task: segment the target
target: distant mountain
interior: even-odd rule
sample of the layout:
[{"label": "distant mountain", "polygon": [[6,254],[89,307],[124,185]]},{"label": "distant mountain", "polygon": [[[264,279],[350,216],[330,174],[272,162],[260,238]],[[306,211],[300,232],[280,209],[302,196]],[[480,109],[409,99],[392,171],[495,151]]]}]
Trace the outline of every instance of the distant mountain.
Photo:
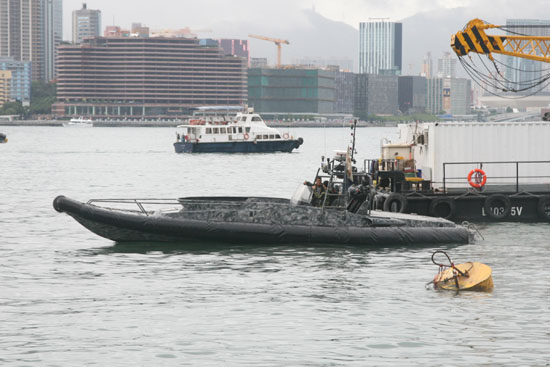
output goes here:
[{"label": "distant mountain", "polygon": [[[329,58],[352,59],[355,70],[357,69],[359,33],[355,28],[345,23],[331,20],[312,10],[303,10],[296,16],[293,25],[280,28],[276,21],[271,20],[261,24],[247,20],[228,23],[217,23],[215,29],[224,30],[223,33],[217,32],[207,37],[233,37],[247,39],[249,34],[255,34],[289,40],[290,45],[282,45],[282,62],[288,64],[305,57],[318,58]],[[249,38],[250,44],[251,57],[267,57],[271,65],[276,62],[277,49],[274,43],[256,39]]]},{"label": "distant mountain", "polygon": [[[202,36],[217,38],[236,38],[247,39],[250,33],[289,40],[290,44],[281,46],[283,63],[288,64],[305,57],[316,58],[337,58],[352,59],[354,70],[358,70],[359,30],[345,23],[331,20],[312,10],[302,10],[296,13],[289,14],[283,24],[276,19],[249,19],[236,17],[234,21],[213,23],[214,33]],[[425,54],[430,50],[435,73],[437,66],[437,59],[442,57],[444,52],[452,52],[450,45],[451,35],[462,29],[470,19],[480,18],[494,24],[505,24],[506,18],[550,18],[549,16],[539,14],[548,0],[531,0],[527,2],[520,0],[494,0],[491,7],[477,7],[442,9],[420,13],[402,20],[403,26],[403,75],[417,75],[421,72],[422,62]],[[267,57],[271,65],[276,62],[276,46],[270,42],[250,38],[251,57]],[[466,76],[458,64],[459,76]]]}]

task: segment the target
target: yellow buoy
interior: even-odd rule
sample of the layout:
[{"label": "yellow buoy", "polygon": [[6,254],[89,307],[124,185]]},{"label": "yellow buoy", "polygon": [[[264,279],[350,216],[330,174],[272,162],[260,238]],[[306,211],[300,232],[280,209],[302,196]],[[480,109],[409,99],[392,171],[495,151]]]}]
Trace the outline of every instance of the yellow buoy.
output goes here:
[{"label": "yellow buoy", "polygon": [[[485,264],[477,262],[468,262],[456,265],[452,261],[448,255],[443,251],[435,251],[432,256],[432,261],[441,268],[438,273],[434,278],[433,283],[435,289],[459,291],[491,291],[493,287],[492,271],[491,267]],[[433,256],[438,253],[443,253],[449,260],[450,265],[445,265],[436,263]]]},{"label": "yellow buoy", "polygon": [[466,262],[468,263],[459,264],[449,268],[437,274],[434,280],[434,287],[438,289],[461,291],[465,290],[476,291],[490,291],[493,289],[492,270],[488,265],[477,262]]}]

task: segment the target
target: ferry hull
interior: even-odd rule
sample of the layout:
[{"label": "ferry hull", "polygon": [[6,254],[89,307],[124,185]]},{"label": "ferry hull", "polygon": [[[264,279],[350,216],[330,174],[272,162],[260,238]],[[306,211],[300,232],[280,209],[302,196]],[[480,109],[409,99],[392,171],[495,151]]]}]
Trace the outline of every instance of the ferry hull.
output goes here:
[{"label": "ferry hull", "polygon": [[258,153],[281,152],[292,152],[293,149],[297,149],[302,143],[298,140],[282,140],[280,141],[244,141],[203,143],[191,142],[178,142],[174,143],[175,152],[178,153]]}]

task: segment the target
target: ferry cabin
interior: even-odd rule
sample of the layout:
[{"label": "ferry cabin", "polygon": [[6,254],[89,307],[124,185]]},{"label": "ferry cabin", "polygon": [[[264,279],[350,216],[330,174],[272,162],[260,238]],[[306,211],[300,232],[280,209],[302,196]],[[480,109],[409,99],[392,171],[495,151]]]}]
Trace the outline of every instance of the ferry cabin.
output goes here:
[{"label": "ferry cabin", "polygon": [[185,128],[185,132],[178,140],[184,142],[219,142],[248,141],[255,142],[259,141],[288,140],[290,136],[286,133],[281,135],[279,131],[273,128],[267,127],[261,117],[257,114],[237,114],[235,121],[218,121],[190,120],[188,125],[179,125]]}]

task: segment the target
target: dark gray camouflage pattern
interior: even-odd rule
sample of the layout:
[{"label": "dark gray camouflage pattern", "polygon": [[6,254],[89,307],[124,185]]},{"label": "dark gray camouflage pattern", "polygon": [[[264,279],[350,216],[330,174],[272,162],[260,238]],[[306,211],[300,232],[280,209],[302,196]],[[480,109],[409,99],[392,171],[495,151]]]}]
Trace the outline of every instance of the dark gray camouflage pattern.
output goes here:
[{"label": "dark gray camouflage pattern", "polygon": [[178,200],[183,206],[182,210],[176,213],[167,213],[157,212],[156,215],[164,215],[175,218],[209,221],[250,223],[296,225],[340,227],[338,226],[369,227],[406,226],[411,227],[456,227],[453,222],[443,219],[411,215],[407,216],[401,215],[399,219],[393,218],[389,215],[384,218],[366,214],[360,209],[357,214],[348,212],[343,208],[320,208],[305,204],[295,205],[286,199],[272,198],[237,198],[229,198],[229,200],[213,200],[209,198],[182,198]]}]

